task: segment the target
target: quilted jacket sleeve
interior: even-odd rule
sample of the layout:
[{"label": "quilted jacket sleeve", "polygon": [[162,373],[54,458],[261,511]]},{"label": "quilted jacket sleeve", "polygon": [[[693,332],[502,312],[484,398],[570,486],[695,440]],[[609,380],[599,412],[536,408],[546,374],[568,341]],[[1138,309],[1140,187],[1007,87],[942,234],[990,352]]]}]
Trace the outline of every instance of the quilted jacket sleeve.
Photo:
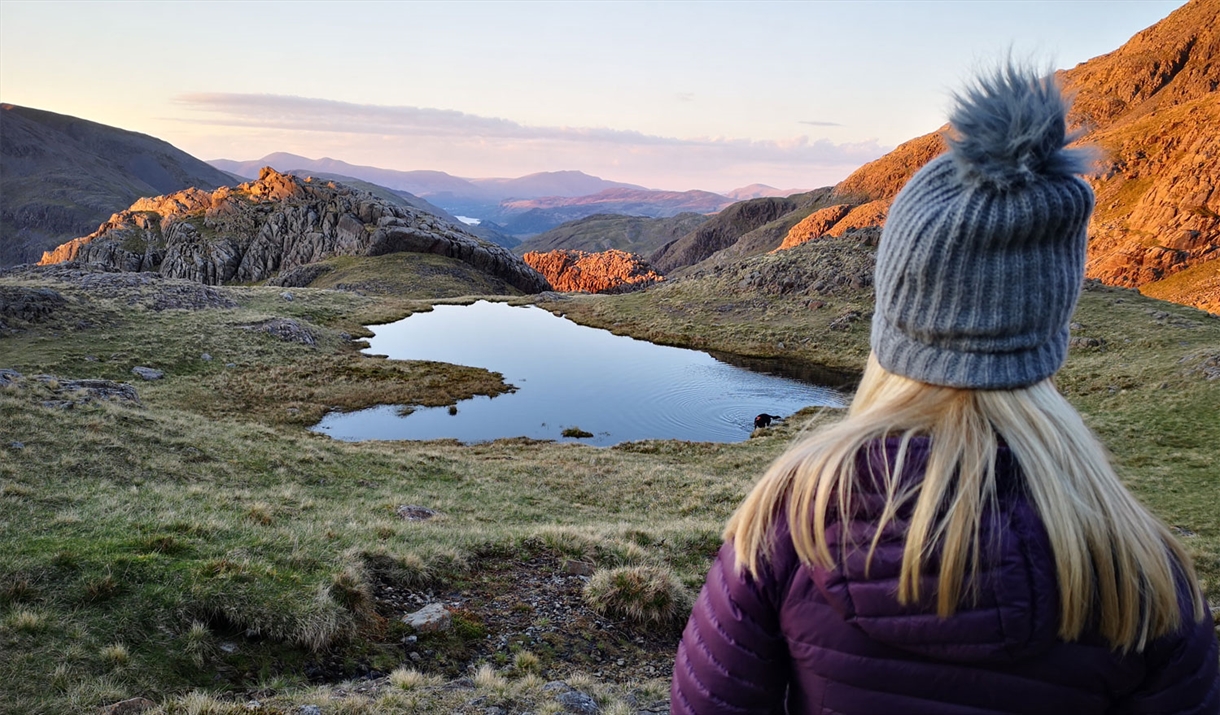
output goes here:
[{"label": "quilted jacket sleeve", "polygon": [[[1122,715],[1215,715],[1220,712],[1220,655],[1212,618],[1207,614],[1199,623],[1188,622],[1178,634],[1163,638],[1152,644],[1146,652],[1148,671],[1144,683],[1115,710]],[[1182,607],[1185,614],[1191,613],[1189,601],[1184,600]]]},{"label": "quilted jacket sleeve", "polygon": [[720,550],[692,612],[678,649],[671,688],[671,709],[676,715],[757,714],[783,713],[789,670],[787,645],[779,626],[779,590],[784,577],[770,568],[757,581],[745,574],[736,574],[733,545],[727,542]]}]

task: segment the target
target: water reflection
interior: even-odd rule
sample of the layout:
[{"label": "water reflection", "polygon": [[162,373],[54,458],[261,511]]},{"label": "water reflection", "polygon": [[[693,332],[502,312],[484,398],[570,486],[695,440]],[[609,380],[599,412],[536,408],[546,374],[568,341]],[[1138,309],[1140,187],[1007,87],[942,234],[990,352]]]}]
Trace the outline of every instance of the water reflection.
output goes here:
[{"label": "water reflection", "polygon": [[[836,389],[743,369],[701,352],[657,345],[579,325],[538,308],[481,301],[467,306],[441,306],[394,323],[370,327],[375,334],[365,352],[400,359],[429,360],[480,367],[500,373],[517,391],[494,398],[480,397],[460,402],[455,415],[447,408],[419,408],[404,417],[394,405],[327,415],[314,429],[343,440],[455,438],[467,443],[518,436],[561,440],[564,428],[577,427],[595,436],[581,442],[604,446],[626,441],[652,438],[726,442],[744,440],[751,432],[754,415],[765,412],[785,416],[808,405],[843,406],[848,398]],[[840,374],[830,384],[843,384]]]}]

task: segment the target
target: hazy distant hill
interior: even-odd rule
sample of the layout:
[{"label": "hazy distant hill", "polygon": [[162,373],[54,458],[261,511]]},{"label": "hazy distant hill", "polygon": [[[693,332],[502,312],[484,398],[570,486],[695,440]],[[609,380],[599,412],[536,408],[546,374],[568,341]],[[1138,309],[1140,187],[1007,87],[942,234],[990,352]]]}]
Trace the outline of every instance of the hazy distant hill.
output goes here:
[{"label": "hazy distant hill", "polygon": [[[1075,94],[1073,120],[1087,129],[1082,141],[1099,146],[1105,153],[1098,174],[1089,179],[1097,194],[1096,210],[1091,223],[1087,274],[1110,284],[1137,288],[1151,296],[1220,312],[1220,150],[1220,0],[1193,0],[1155,25],[1139,33],[1119,49],[1059,74],[1067,90]],[[840,220],[856,228],[883,223],[890,201],[911,175],[946,147],[937,132],[913,139],[858,170],[835,188],[839,196],[852,210]],[[838,223],[830,223],[820,233],[798,226],[803,233],[788,244],[844,232]]]},{"label": "hazy distant hill", "polygon": [[[351,177],[422,197],[452,213],[484,219],[503,218],[499,205],[505,199],[536,199],[542,197],[572,197],[588,195],[609,189],[644,189],[634,185],[606,180],[576,171],[543,172],[515,178],[486,178],[464,179],[439,171],[403,171],[356,165],[330,158],[314,159],[280,152],[252,161],[213,160],[209,162],[212,166],[249,178],[255,178],[262,167],[269,166],[283,172],[305,171],[320,175],[327,173]],[[509,212],[522,213],[527,209]]]},{"label": "hazy distant hill", "polygon": [[775,197],[785,197],[805,191],[801,189],[778,189],[765,184],[755,183],[726,192],[722,195],[737,201],[747,200],[756,198]]},{"label": "hazy distant hill", "polygon": [[3,103],[0,107],[0,245],[0,266],[37,261],[41,254],[68,239],[90,233],[114,213],[124,209],[140,197],[171,193],[191,186],[209,190],[232,182],[226,174],[154,137],[55,113]]},{"label": "hazy distant hill", "polygon": [[663,245],[690,232],[710,219],[708,215],[687,212],[670,217],[657,218],[611,214],[597,214],[566,223],[533,237],[514,248],[514,252],[521,254],[528,252],[547,252],[559,250],[576,250],[588,252],[600,252],[616,249],[642,255],[650,254]]},{"label": "hazy distant hill", "polygon": [[573,197],[584,196],[614,188],[646,190],[643,186],[606,180],[577,171],[558,171],[554,172],[541,172],[517,178],[478,178],[468,180],[473,184],[505,198],[528,199],[542,197]]}]

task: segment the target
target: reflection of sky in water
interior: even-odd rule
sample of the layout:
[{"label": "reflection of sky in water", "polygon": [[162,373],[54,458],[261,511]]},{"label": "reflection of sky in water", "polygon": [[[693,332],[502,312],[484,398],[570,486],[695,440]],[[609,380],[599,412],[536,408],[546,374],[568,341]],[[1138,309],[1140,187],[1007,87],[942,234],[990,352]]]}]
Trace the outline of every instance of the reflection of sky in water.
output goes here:
[{"label": "reflection of sky in water", "polygon": [[578,427],[596,436],[581,442],[603,446],[639,439],[678,439],[698,441],[739,441],[749,436],[754,416],[763,412],[785,416],[808,405],[844,405],[846,397],[834,390],[730,366],[702,352],[657,345],[579,325],[535,307],[517,307],[482,301],[469,306],[438,306],[395,323],[370,327],[375,333],[366,352],[404,360],[427,360],[480,367],[502,374],[518,391],[493,398],[479,397],[458,403],[458,414],[450,415],[447,408],[417,408],[411,415],[399,416],[397,406],[383,406],[351,413],[328,415],[314,428],[339,440],[455,438],[467,443],[517,436],[559,440],[564,427]]}]

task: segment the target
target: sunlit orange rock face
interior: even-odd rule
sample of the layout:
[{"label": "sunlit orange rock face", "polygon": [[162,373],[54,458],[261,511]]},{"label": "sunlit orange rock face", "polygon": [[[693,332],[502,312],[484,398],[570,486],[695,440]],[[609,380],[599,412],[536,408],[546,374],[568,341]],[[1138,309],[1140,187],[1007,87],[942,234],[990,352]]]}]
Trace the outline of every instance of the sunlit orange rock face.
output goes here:
[{"label": "sunlit orange rock face", "polygon": [[[1062,84],[1075,97],[1071,121],[1085,131],[1080,140],[1103,150],[1097,174],[1087,178],[1097,194],[1096,209],[1090,225],[1086,274],[1108,284],[1139,288],[1146,295],[1220,313],[1220,13],[1220,0],[1192,0],[1161,22],[1136,35],[1121,48],[1058,74]],[[837,198],[857,208],[826,227],[826,217],[840,212],[838,205],[814,214],[792,228],[781,247],[786,249],[821,235],[832,236],[882,224],[889,204],[907,180],[922,166],[946,149],[940,130],[908,141],[882,158],[863,166],[834,188]]]},{"label": "sunlit orange rock face", "polygon": [[608,293],[622,293],[640,289],[665,278],[656,273],[644,259],[635,254],[615,249],[602,252],[592,253],[576,250],[559,250],[547,252],[526,252],[523,257],[526,263],[545,276],[556,290],[567,292]]}]

